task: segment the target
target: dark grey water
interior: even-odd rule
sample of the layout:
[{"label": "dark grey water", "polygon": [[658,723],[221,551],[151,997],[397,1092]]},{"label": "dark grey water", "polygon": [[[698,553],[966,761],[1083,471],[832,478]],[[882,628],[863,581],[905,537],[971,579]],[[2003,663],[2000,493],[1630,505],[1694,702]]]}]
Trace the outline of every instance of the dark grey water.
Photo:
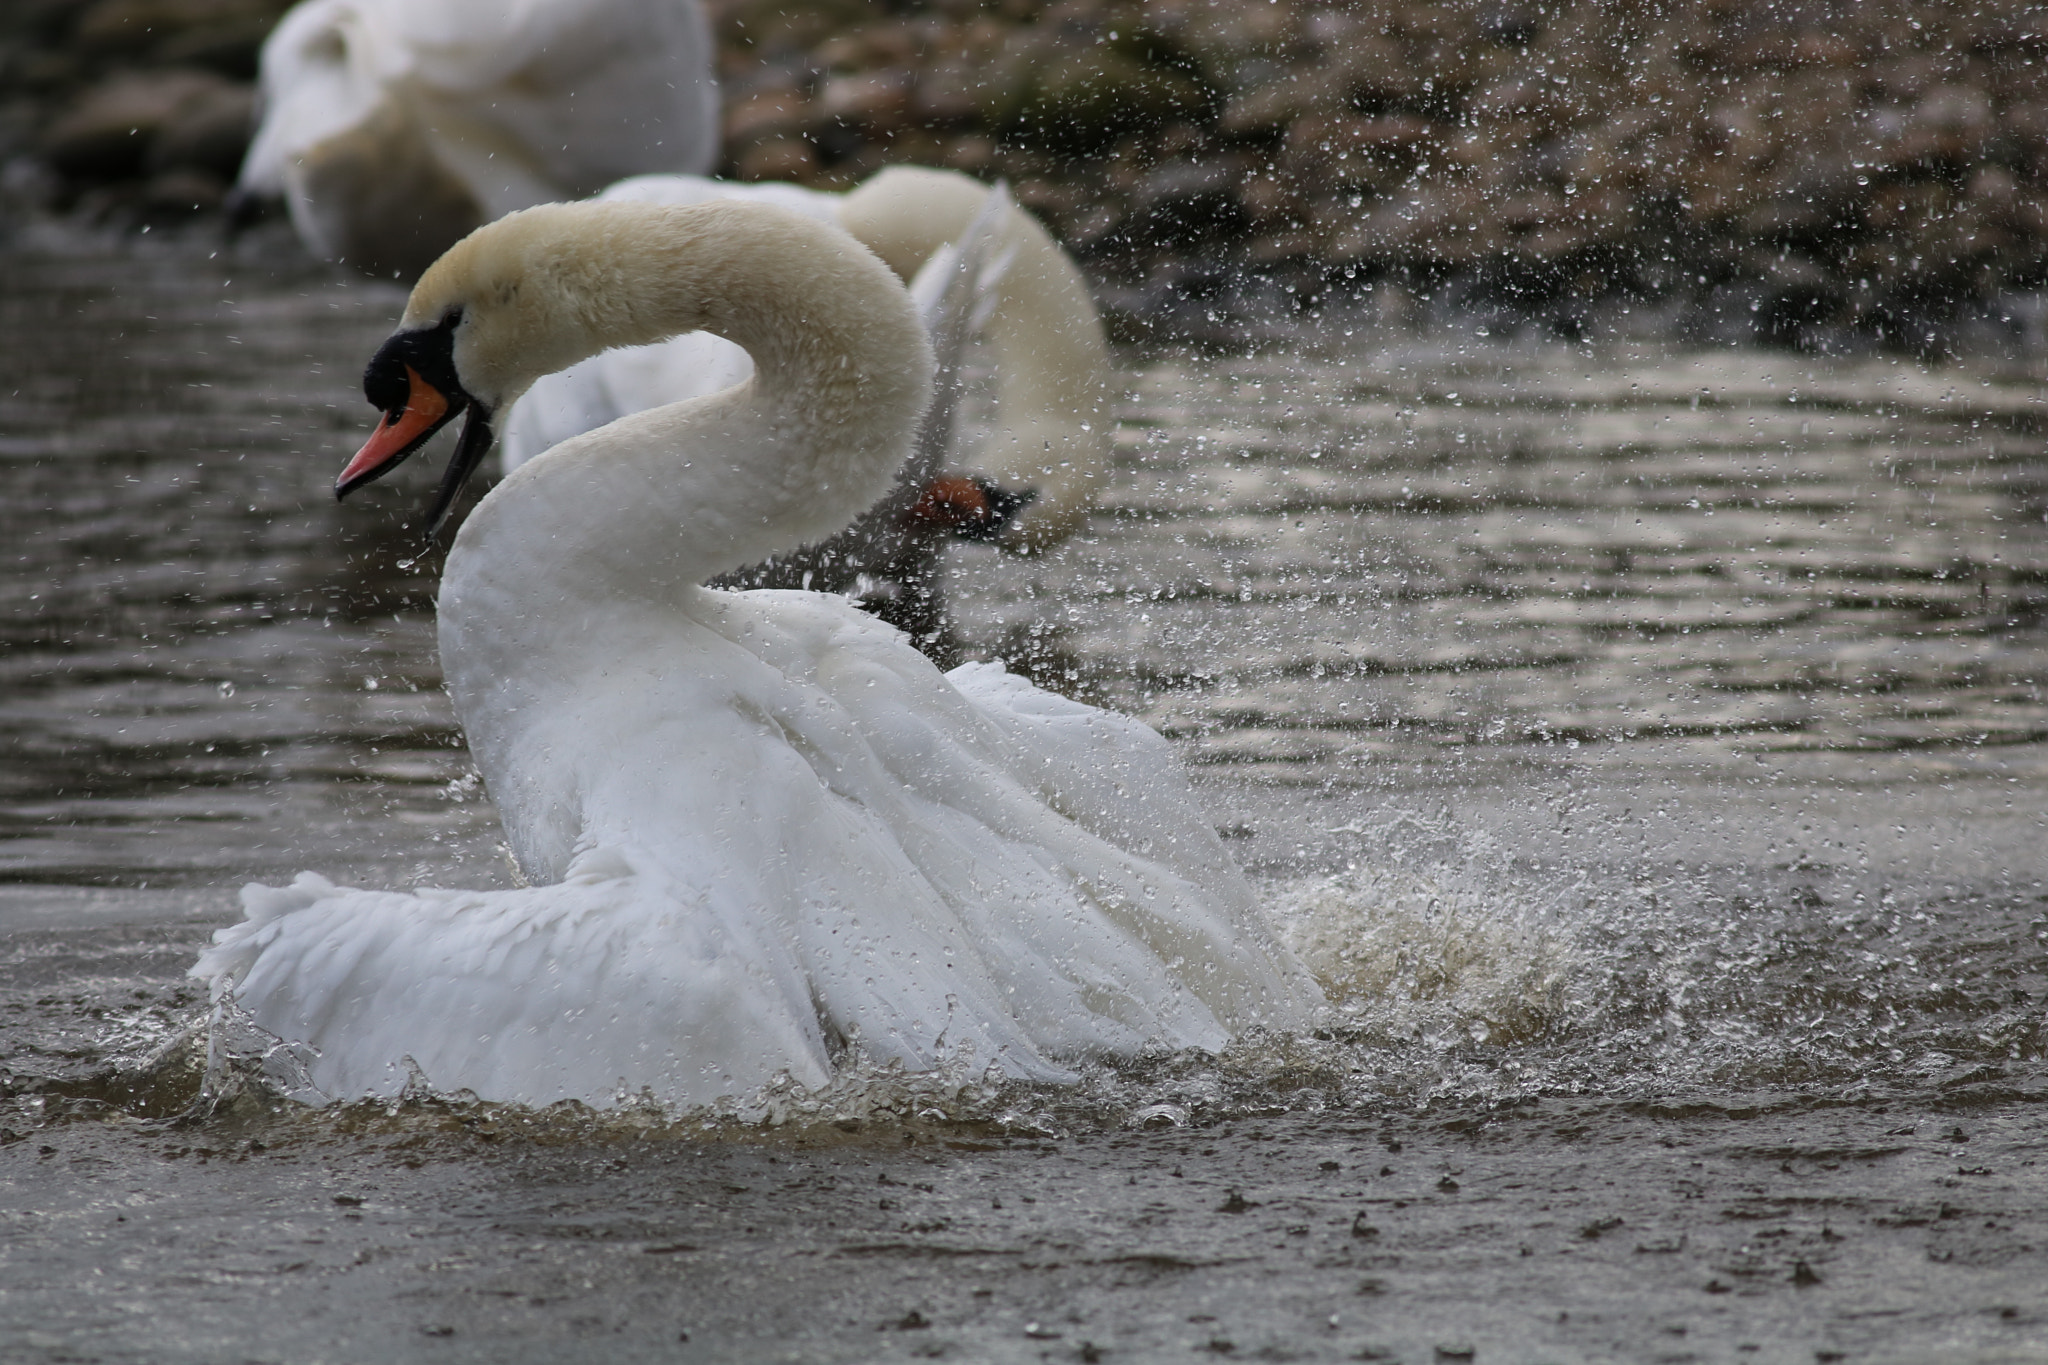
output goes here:
[{"label": "dark grey water", "polygon": [[2037,374],[1736,353],[1681,356],[1414,340],[1335,320],[1252,357],[1133,355],[1115,479],[1086,535],[1035,561],[961,548],[950,575],[962,635],[1047,681],[1141,715],[1179,740],[1218,821],[1344,1005],[1325,1034],[1099,1072],[1073,1091],[984,1090],[967,1078],[856,1077],[826,1096],[749,1096],[727,1116],[524,1114],[444,1100],[302,1112],[249,1094],[202,1112],[184,967],[245,880],[316,869],[364,885],[503,882],[493,811],[473,780],[432,656],[432,571],[403,527],[436,475],[432,456],[341,509],[326,490],[366,424],[355,378],[401,296],[277,258],[170,246],[0,255],[0,1066],[0,1354],[27,1359],[1187,1359],[1830,1359],[2048,1359],[2048,695],[2048,479]]}]

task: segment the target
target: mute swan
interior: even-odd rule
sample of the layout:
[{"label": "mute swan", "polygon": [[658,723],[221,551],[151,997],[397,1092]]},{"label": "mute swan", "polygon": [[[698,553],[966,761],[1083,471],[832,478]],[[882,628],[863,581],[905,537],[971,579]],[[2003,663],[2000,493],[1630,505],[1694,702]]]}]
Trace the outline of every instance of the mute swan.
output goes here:
[{"label": "mute swan", "polygon": [[[995,356],[995,422],[988,444],[957,473],[976,482],[980,496],[1023,498],[1013,515],[1000,517],[1000,542],[1012,549],[1044,548],[1071,533],[1088,513],[1107,465],[1110,449],[1108,353],[1098,315],[1078,269],[1031,215],[1006,202],[999,223],[1000,251],[1010,254],[989,307],[986,328]],[[885,169],[849,193],[835,194],[784,184],[741,184],[685,175],[647,175],[625,180],[598,196],[603,201],[686,205],[728,198],[773,204],[844,227],[908,281],[942,248],[966,233],[988,200],[989,188],[957,172],[905,166]],[[539,381],[507,414],[501,458],[507,472],[564,440],[635,411],[716,391],[747,376],[752,366],[743,350],[721,338],[698,332],[641,348],[613,349]],[[820,564],[793,559],[789,583]]]},{"label": "mute swan", "polygon": [[303,873],[290,888],[246,887],[244,921],[220,931],[191,971],[274,1035],[312,1045],[311,1084],[330,1096],[397,1092],[411,1062],[435,1085],[526,1104],[641,1094],[684,1106],[751,1091],[783,1072],[817,1086],[847,1047],[918,1070],[958,1057],[1041,1081],[1069,1078],[1071,1062],[1155,1046],[1216,1048],[1237,1029],[1300,1025],[1319,997],[1303,970],[1268,930],[1161,738],[1141,724],[1043,692],[989,664],[941,673],[894,630],[833,596],[698,587],[708,577],[830,533],[886,488],[903,462],[931,388],[932,354],[905,291],[876,258],[837,228],[761,204],[536,206],[474,232],[426,272],[365,376],[365,392],[384,418],[336,485],[343,493],[386,472],[459,413],[468,418],[436,505],[437,518],[488,448],[492,421],[539,376],[607,349],[706,328],[752,355],[753,379],[714,395],[640,412],[568,441],[513,472],[477,505],[449,551],[438,605],[447,684],[529,886],[511,891],[365,892]]},{"label": "mute swan", "polygon": [[621,177],[653,171],[703,172],[717,159],[720,120],[710,35],[697,0],[305,0],[285,15],[264,45],[260,60],[260,123],[237,181],[239,199],[283,196],[300,237],[317,254],[380,275],[414,276],[466,232],[513,209],[594,192]]}]

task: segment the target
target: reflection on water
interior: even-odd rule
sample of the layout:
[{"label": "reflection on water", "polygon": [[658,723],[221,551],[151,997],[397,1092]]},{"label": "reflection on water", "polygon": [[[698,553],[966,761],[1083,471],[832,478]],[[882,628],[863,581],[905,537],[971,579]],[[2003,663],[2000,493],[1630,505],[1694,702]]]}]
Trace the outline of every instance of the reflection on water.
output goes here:
[{"label": "reflection on water", "polygon": [[1700,736],[1707,752],[1933,750],[1939,757],[1910,771],[1974,767],[1984,746],[2030,745],[2048,737],[2048,462],[2041,458],[2042,386],[1922,371],[1906,363],[1825,364],[1783,355],[1732,354],[1649,361],[1480,348],[1465,353],[1374,351],[1338,358],[1281,354],[1206,364],[1167,361],[1142,367],[1121,428],[1121,477],[1094,535],[1029,575],[984,558],[969,575],[968,612],[1018,632],[1051,632],[1116,701],[1171,731],[1204,737],[1195,757],[1316,780],[1367,773],[1375,762],[1442,764],[1464,745],[1527,753],[1530,745]]},{"label": "reflection on water", "polygon": [[1294,935],[1348,1009],[1345,1095],[1495,1095],[1769,1085],[1910,1086],[1984,1063],[2035,1065],[2048,1049],[2042,893],[2048,884],[2048,499],[2042,386],[2035,378],[1751,353],[1659,357],[1382,344],[1349,351],[1140,362],[1120,429],[1118,478],[1089,534],[1028,567],[981,552],[957,560],[956,594],[969,634],[1181,737]]},{"label": "reflection on water", "polygon": [[390,494],[344,517],[328,492],[333,467],[364,429],[354,377],[397,311],[401,292],[310,273],[261,272],[251,285],[214,261],[169,259],[0,259],[0,325],[11,392],[0,398],[0,464],[8,488],[0,528],[13,560],[0,584],[3,876],[17,882],[201,885],[354,852],[359,841],[402,860],[384,821],[421,846],[489,827],[489,814],[459,808],[467,767],[438,680],[424,580],[394,567],[408,551]]}]

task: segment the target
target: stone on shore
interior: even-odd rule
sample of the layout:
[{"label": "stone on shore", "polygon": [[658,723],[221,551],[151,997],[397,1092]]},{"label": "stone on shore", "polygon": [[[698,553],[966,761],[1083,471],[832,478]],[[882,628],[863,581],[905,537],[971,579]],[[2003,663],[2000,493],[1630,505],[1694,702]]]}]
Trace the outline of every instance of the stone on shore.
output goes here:
[{"label": "stone on shore", "polygon": [[[890,162],[930,163],[1007,181],[1104,282],[1145,292],[1152,281],[1237,271],[1280,282],[1299,300],[1384,278],[1425,296],[1455,279],[1479,305],[1569,321],[1600,300],[1747,297],[1759,338],[1803,343],[1846,332],[1900,342],[1963,310],[1995,315],[2001,298],[2048,284],[2048,19],[2020,0],[1846,8],[1826,21],[1755,0],[1714,0],[1659,12],[1594,3],[1269,0],[708,0],[720,40],[728,175],[844,188]],[[256,45],[283,0],[14,0],[0,12],[0,186],[37,186],[42,208],[138,220],[216,201],[243,144]]]}]

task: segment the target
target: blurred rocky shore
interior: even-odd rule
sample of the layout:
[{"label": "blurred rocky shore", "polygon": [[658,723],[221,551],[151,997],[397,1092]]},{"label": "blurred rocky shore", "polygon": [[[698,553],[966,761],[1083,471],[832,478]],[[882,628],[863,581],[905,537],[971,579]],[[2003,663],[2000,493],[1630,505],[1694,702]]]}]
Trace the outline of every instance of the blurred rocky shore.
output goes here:
[{"label": "blurred rocky shore", "polygon": [[[843,186],[890,162],[928,163],[1006,180],[1087,266],[1126,330],[1200,330],[1211,316],[1277,315],[1331,305],[1575,335],[1620,333],[1710,342],[1942,351],[1971,340],[2041,344],[2048,269],[2048,12],[2028,3],[1894,5],[1717,0],[1687,4],[1240,0],[715,0],[726,114],[726,174]],[[140,227],[216,210],[247,138],[255,54],[278,0],[10,0],[0,8],[0,193],[10,214],[53,213]]]}]

